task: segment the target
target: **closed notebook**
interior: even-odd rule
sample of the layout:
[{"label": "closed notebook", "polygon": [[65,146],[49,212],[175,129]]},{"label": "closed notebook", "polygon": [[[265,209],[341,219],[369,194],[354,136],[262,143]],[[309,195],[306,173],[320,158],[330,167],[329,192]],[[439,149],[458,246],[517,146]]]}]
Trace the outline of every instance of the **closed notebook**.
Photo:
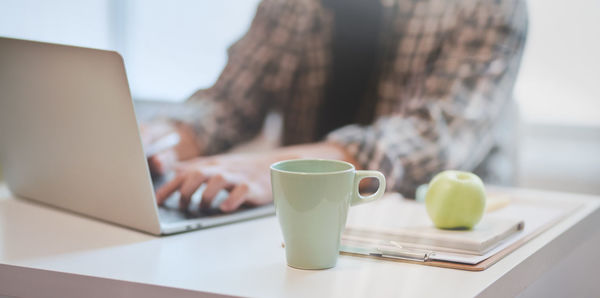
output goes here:
[{"label": "closed notebook", "polygon": [[524,225],[523,220],[496,216],[492,213],[486,213],[481,221],[471,230],[441,230],[434,227],[426,212],[424,204],[409,200],[402,199],[398,196],[387,196],[376,202],[352,207],[349,213],[345,231],[342,236],[342,245],[346,246],[363,247],[375,246],[380,247],[392,247],[408,249],[478,255],[482,255],[491,250],[507,238],[522,229]]}]

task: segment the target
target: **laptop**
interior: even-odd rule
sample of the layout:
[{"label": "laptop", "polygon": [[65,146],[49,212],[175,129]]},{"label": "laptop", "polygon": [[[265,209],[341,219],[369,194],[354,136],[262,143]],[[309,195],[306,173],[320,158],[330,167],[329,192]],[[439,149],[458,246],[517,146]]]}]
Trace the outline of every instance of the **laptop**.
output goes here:
[{"label": "laptop", "polygon": [[273,204],[252,208],[246,208],[232,214],[193,212],[182,212],[177,209],[177,197],[170,198],[165,207],[157,207],[152,180],[140,136],[122,57],[117,52],[6,38],[0,37],[0,161],[7,186],[16,196],[134,229],[157,235],[169,234],[210,227],[273,214]]}]

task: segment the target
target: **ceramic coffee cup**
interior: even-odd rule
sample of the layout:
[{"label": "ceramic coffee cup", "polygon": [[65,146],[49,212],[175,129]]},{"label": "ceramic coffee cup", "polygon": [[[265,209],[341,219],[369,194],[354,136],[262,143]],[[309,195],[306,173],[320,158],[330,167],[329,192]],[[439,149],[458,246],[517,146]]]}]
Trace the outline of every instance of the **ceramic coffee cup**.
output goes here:
[{"label": "ceramic coffee cup", "polygon": [[[302,269],[323,269],[335,267],[339,253],[340,237],[345,225],[349,206],[369,202],[379,198],[383,195],[386,185],[384,175],[377,171],[364,171],[356,170],[352,164],[343,161],[316,159],[300,159],[277,162],[271,166],[271,175],[272,189],[276,212],[284,238],[287,264],[292,267]],[[369,177],[376,178],[379,182],[378,190],[374,194],[367,196],[360,195],[358,187],[361,180]]]}]

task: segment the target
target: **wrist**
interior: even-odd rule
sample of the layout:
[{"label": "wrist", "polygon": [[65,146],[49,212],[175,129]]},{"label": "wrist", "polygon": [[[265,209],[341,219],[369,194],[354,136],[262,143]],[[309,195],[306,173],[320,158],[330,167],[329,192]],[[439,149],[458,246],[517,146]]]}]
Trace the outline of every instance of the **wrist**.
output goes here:
[{"label": "wrist", "polygon": [[186,123],[179,121],[173,121],[172,124],[175,130],[181,139],[181,143],[187,147],[188,155],[193,156],[200,156],[204,150],[203,149],[203,143],[198,136],[192,126]]}]

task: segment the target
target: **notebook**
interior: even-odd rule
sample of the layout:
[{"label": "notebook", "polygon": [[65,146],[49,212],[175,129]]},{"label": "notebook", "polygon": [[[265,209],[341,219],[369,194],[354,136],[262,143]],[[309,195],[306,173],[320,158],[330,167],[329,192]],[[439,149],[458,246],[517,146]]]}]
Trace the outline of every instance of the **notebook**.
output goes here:
[{"label": "notebook", "polygon": [[478,255],[484,255],[510,236],[523,229],[524,220],[516,218],[507,218],[489,213],[471,230],[442,230],[434,227],[426,212],[424,204],[409,200],[402,199],[398,196],[387,196],[380,200],[380,201],[353,207],[350,212],[347,221],[346,228],[342,235],[342,244],[347,246],[362,247],[369,247],[376,246],[380,249],[388,250],[419,251],[427,250],[431,251]]},{"label": "notebook", "polygon": [[[349,212],[347,230],[343,232],[340,253],[347,255],[372,258],[447,268],[474,271],[485,270],[521,246],[553,226],[583,206],[582,201],[559,196],[545,197],[534,192],[530,193],[525,190],[514,190],[495,187],[491,187],[488,191],[488,200],[485,214],[480,224],[501,219],[516,222],[524,222],[522,229],[500,241],[487,252],[482,255],[475,254],[457,250],[450,250],[446,247],[442,251],[432,245],[426,245],[421,242],[422,247],[410,247],[406,242],[404,248],[400,242],[388,239],[390,235],[379,233],[380,229],[393,227],[403,229],[409,226],[428,223],[425,207],[419,203],[409,200],[404,200],[399,194],[389,193],[382,199],[372,203],[352,207]],[[362,234],[356,235],[357,230]],[[485,239],[474,237],[473,239]]]}]

